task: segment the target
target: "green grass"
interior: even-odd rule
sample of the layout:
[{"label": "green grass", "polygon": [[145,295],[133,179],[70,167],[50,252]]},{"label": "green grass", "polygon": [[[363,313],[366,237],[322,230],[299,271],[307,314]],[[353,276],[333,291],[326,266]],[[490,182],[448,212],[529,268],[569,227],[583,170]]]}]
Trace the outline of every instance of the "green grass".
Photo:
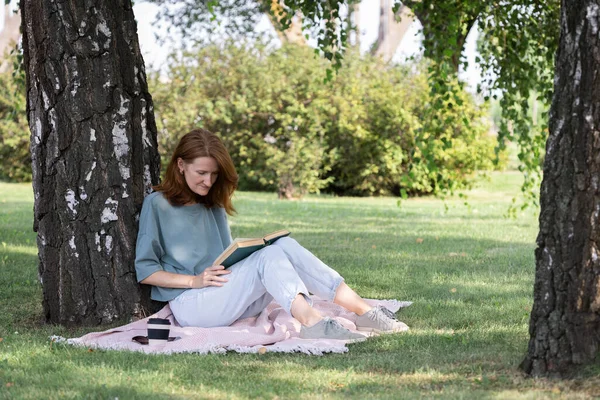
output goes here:
[{"label": "green grass", "polygon": [[398,316],[412,328],[408,333],[378,337],[351,346],[348,354],[317,357],[297,354],[249,354],[152,356],[134,353],[91,350],[50,343],[49,335],[76,336],[99,328],[89,327],[72,329],[42,324],[41,289],[37,281],[37,252],[32,225],[32,197],[30,185],[0,183],[0,370],[0,398],[19,399],[67,398],[129,399],[216,398],[455,398],[529,399],[548,398],[589,398],[600,395],[599,366],[583,371],[579,378],[559,381],[526,378],[516,369],[525,354],[528,340],[528,322],[532,301],[534,266],[533,250],[538,227],[535,211],[522,212],[515,220],[502,217],[519,186],[520,175],[512,173],[494,174],[491,180],[469,193],[469,206],[458,200],[443,202],[432,198],[410,199],[399,206],[394,198],[340,198],[314,195],[300,201],[278,201],[273,194],[237,193],[234,203],[240,214],[230,220],[234,236],[250,237],[283,227],[290,229],[294,237],[342,274],[353,288],[366,297],[415,301]]}]

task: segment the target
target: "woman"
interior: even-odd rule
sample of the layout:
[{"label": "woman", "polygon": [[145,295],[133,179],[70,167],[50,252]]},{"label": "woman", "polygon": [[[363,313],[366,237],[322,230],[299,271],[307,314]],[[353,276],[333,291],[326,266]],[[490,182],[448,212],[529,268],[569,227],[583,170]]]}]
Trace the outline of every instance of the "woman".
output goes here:
[{"label": "woman", "polygon": [[167,168],[165,180],[145,199],[140,217],[135,263],[138,281],[152,286],[152,299],[168,302],[175,318],[181,326],[213,327],[229,325],[238,319],[257,315],[274,299],[287,311],[302,324],[300,338],[360,339],[365,337],[345,328],[335,320],[323,317],[312,305],[309,292],[334,302],[357,314],[356,329],[374,332],[394,332],[407,330],[408,326],[396,320],[392,312],[382,307],[373,308],[344,283],[343,278],[291,238],[282,238],[227,269],[212,263],[232,241],[227,219],[235,211],[230,200],[237,186],[238,177],[229,154],[217,136],[203,129],[196,129],[182,137]]}]

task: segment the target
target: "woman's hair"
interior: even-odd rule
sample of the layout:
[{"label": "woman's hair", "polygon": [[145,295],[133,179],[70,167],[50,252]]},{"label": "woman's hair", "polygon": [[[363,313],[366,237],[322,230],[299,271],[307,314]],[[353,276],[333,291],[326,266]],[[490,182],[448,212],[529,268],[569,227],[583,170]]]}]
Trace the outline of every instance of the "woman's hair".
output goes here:
[{"label": "woman's hair", "polygon": [[[179,206],[194,202],[203,204],[207,207],[219,206],[223,208],[231,216],[235,211],[231,201],[231,197],[237,188],[238,178],[233,162],[227,150],[221,140],[214,134],[204,129],[197,128],[184,135],[180,140],[167,167],[166,173],[162,183],[152,188],[157,191],[161,191],[170,203]],[[206,196],[201,196],[193,192],[188,186],[183,175],[179,171],[177,163],[180,157],[185,163],[191,163],[198,157],[212,157],[218,163],[218,177]]]}]

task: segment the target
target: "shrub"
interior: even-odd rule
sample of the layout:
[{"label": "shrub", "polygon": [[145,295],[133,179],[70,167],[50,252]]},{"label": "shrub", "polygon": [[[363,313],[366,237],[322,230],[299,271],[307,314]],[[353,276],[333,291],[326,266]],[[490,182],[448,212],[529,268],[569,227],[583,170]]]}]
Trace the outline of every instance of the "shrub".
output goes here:
[{"label": "shrub", "polygon": [[32,169],[29,145],[30,135],[26,115],[25,85],[23,78],[13,72],[18,62],[18,55],[12,54],[5,61],[10,66],[7,70],[0,72],[0,178],[13,181],[31,181],[32,175]]},{"label": "shrub", "polygon": [[194,126],[199,125],[221,136],[229,150],[239,170],[241,189],[276,190],[284,197],[298,196],[308,192],[317,192],[329,182],[323,176],[327,170],[329,156],[326,152],[325,133],[318,108],[323,99],[323,75],[320,62],[309,49],[288,47],[274,52],[261,45],[248,49],[230,44],[226,47],[206,47],[193,54],[188,54],[172,63],[167,78],[168,83],[162,85],[156,76],[151,80],[157,112],[157,121],[159,128],[159,142],[163,154],[171,153],[180,136]]},{"label": "shrub", "polygon": [[309,48],[291,45],[272,50],[262,44],[252,45],[227,44],[219,46],[208,46],[174,59],[163,82],[156,75],[150,80],[156,106],[162,154],[170,154],[180,136],[195,126],[202,126],[220,135],[226,144],[238,168],[241,189],[277,190],[283,198],[323,190],[345,195],[421,194],[438,192],[436,183],[443,180],[456,189],[468,186],[477,170],[493,168],[494,139],[487,134],[489,127],[484,119],[485,109],[477,106],[467,92],[460,92],[446,113],[451,124],[431,131],[425,119],[430,111],[430,91],[422,65],[391,66],[369,57],[348,53],[341,69],[331,82],[324,82],[326,65]]}]

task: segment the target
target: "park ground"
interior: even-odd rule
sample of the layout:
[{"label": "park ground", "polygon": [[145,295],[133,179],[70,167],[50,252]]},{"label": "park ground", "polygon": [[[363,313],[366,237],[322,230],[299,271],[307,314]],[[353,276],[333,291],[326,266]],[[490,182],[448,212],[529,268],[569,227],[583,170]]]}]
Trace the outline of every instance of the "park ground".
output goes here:
[{"label": "park ground", "polygon": [[343,198],[313,195],[299,201],[278,201],[273,194],[243,192],[236,194],[234,203],[240,214],[231,220],[233,236],[250,237],[281,228],[291,229],[295,238],[341,273],[360,294],[368,298],[409,300],[415,303],[397,315],[412,328],[407,333],[382,336],[349,346],[349,353],[320,356],[296,354],[249,354],[153,356],[126,352],[90,350],[50,342],[50,335],[73,337],[98,329],[94,327],[71,328],[42,324],[41,288],[37,280],[37,252],[35,234],[32,230],[33,200],[31,185],[0,183],[0,399],[164,399],[207,398],[239,399],[252,398],[336,398],[547,399],[562,398],[583,399],[600,397],[600,364],[591,365],[569,380],[529,379],[517,369],[527,350],[529,313],[532,305],[537,208],[517,212],[516,218],[506,218],[507,210],[518,190],[521,178],[518,172],[493,173],[490,179],[469,192],[466,206],[463,199],[416,198],[400,202],[393,198]]}]

